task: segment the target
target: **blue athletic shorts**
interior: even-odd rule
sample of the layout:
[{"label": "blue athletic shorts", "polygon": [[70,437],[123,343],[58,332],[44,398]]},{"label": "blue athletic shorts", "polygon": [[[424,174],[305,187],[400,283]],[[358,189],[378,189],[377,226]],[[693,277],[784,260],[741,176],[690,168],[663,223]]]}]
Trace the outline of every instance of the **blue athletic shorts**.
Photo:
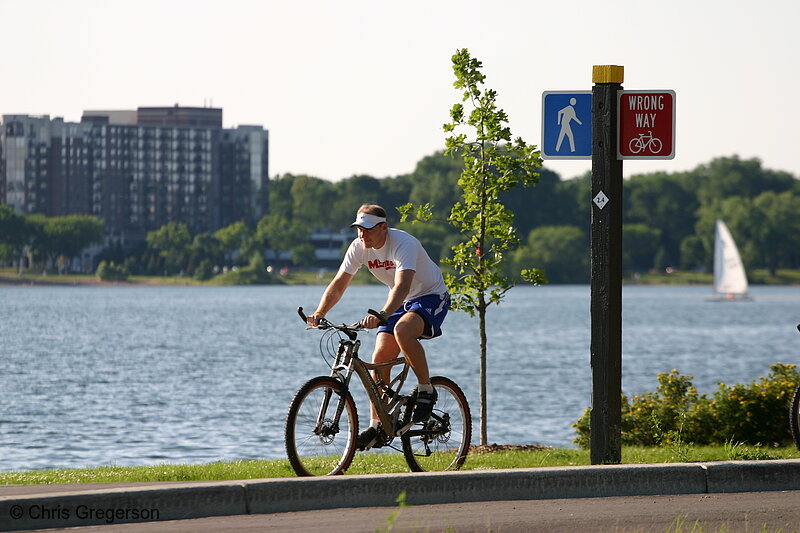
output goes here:
[{"label": "blue athletic shorts", "polygon": [[435,294],[426,295],[413,299],[404,302],[398,310],[387,318],[388,325],[384,326],[379,326],[378,332],[382,332],[393,333],[394,326],[401,316],[409,312],[417,313],[425,322],[425,327],[422,335],[419,339],[428,339],[437,337],[442,334],[441,326],[450,306],[450,296],[448,292],[441,295]]}]

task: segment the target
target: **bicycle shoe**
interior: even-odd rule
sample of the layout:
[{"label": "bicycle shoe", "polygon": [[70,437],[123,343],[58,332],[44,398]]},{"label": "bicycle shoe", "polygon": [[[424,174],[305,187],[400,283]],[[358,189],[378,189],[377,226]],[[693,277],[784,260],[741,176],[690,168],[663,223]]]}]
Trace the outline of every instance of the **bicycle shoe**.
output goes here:
[{"label": "bicycle shoe", "polygon": [[434,387],[433,392],[417,391],[416,394],[416,403],[411,420],[415,423],[426,421],[431,415],[435,404],[438,398],[437,392]]},{"label": "bicycle shoe", "polygon": [[378,432],[375,427],[370,426],[359,434],[357,438],[357,448],[359,451],[363,451],[372,447],[380,447],[380,444],[378,442]]}]

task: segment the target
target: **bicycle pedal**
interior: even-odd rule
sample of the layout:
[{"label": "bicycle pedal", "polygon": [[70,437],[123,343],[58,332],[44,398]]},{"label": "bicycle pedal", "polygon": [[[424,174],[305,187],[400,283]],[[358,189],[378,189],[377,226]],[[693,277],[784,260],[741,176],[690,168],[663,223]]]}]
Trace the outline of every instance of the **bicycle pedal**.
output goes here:
[{"label": "bicycle pedal", "polygon": [[358,451],[366,451],[371,449],[374,448],[380,447],[379,442],[379,438],[376,436],[371,442],[364,446],[357,446]]},{"label": "bicycle pedal", "polygon": [[412,428],[415,423],[413,421],[411,422],[410,422],[406,425],[398,430],[397,433],[398,436],[402,435]]}]

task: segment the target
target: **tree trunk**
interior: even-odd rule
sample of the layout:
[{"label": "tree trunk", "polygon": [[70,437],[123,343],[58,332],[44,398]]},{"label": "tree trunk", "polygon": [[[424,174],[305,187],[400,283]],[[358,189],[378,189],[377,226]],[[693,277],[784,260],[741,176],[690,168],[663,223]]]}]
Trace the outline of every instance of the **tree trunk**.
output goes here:
[{"label": "tree trunk", "polygon": [[480,441],[480,445],[488,445],[487,428],[488,413],[487,409],[487,346],[486,323],[486,305],[484,292],[479,292],[479,305],[478,309],[479,319],[480,345]]}]

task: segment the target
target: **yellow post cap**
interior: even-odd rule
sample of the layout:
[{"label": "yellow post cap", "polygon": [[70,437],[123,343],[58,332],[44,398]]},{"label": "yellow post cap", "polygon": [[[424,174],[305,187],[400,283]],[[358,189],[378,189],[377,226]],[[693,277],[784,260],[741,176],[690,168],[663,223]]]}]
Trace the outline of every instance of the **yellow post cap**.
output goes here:
[{"label": "yellow post cap", "polygon": [[594,65],[592,71],[592,83],[623,83],[624,79],[624,67],[615,65]]}]

